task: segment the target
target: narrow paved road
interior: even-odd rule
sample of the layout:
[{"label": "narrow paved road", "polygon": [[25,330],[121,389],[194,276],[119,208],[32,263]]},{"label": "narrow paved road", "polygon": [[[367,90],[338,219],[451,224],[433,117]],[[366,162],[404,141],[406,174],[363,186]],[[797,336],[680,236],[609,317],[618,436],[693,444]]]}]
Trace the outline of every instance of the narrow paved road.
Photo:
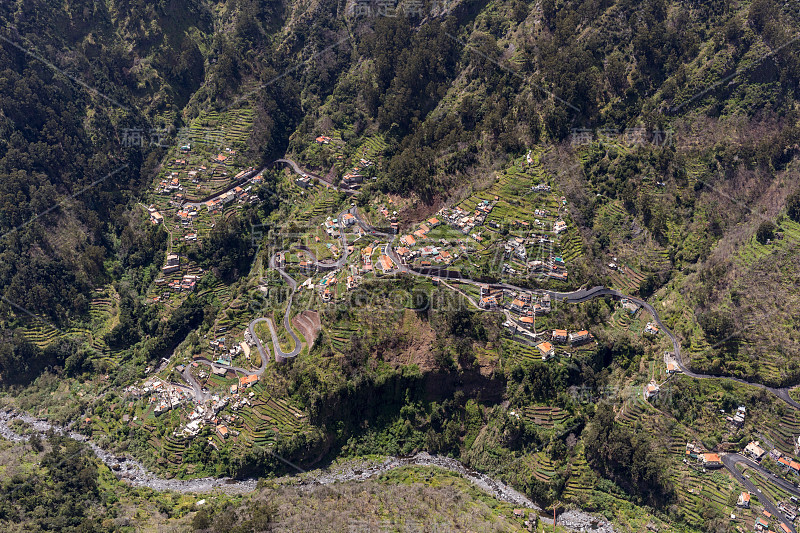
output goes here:
[{"label": "narrow paved road", "polygon": [[787,492],[800,498],[800,487],[775,475],[750,458],[737,453],[729,453],[727,454],[722,454],[723,463],[726,467],[741,463],[759,472],[771,482]]},{"label": "narrow paved road", "polygon": [[[777,388],[731,376],[704,374],[694,372],[684,363],[679,340],[675,334],[666,326],[654,307],[646,301],[603,286],[597,286],[592,288],[583,288],[570,292],[542,291],[555,299],[569,303],[582,303],[595,298],[609,296],[620,299],[626,298],[640,305],[652,316],[654,321],[669,339],[672,343],[676,361],[684,374],[695,379],[725,379],[768,390],[793,408],[800,410],[800,403],[791,398],[788,388]],[[439,276],[421,272],[410,268],[403,264],[392,248],[390,240],[386,247],[386,253],[398,266],[398,271],[418,276],[443,279]],[[358,224],[366,231],[376,235],[394,238],[396,236],[377,231],[354,212]],[[530,291],[531,289],[504,283],[491,283],[490,286],[494,288],[508,289],[514,291]],[[472,284],[478,286],[487,284],[474,281],[468,278],[458,278],[459,282]]]},{"label": "narrow paved road", "polygon": [[305,171],[298,166],[296,162],[290,159],[283,158],[275,160],[275,163],[283,163],[288,165],[292,168],[294,172],[304,177],[308,177],[316,180],[325,186],[332,189],[346,194],[353,195],[359,192],[351,189],[341,188],[327,181],[319,175]]},{"label": "narrow paved road", "polygon": [[[302,343],[292,327],[291,322],[291,312],[294,295],[297,289],[297,281],[289,275],[278,261],[278,257],[282,252],[278,252],[270,257],[268,261],[269,268],[277,271],[290,287],[291,291],[283,321],[283,326],[294,342],[294,348],[289,352],[283,351],[280,345],[275,325],[272,319],[264,317],[253,320],[249,325],[250,333],[256,341],[260,353],[262,357],[262,367],[259,373],[263,373],[268,356],[262,342],[256,334],[254,328],[258,322],[266,322],[270,331],[276,362],[282,362],[286,359],[296,357],[302,350]],[[338,215],[339,231],[339,238],[342,251],[341,257],[334,261],[319,261],[311,250],[306,247],[297,247],[309,255],[315,267],[322,270],[336,270],[346,265],[349,255],[348,243],[346,233],[347,229],[343,222],[344,214],[355,213],[355,208],[347,208]]]},{"label": "narrow paved road", "polygon": [[[724,467],[733,475],[735,479],[757,497],[762,506],[778,520],[784,523],[790,529],[792,533],[796,533],[796,530],[792,522],[788,520],[772,501],[767,494],[763,492],[753,483],[735,468],[735,464],[739,462],[747,462],[749,466],[754,467],[750,464],[749,460],[738,454],[726,454],[721,456]],[[761,467],[755,466],[760,471],[762,471]]]},{"label": "narrow paved road", "polygon": [[190,371],[190,365],[186,365],[181,375],[186,382],[189,383],[192,388],[196,402],[201,403],[205,402],[210,396],[210,394],[204,393],[200,385]]},{"label": "narrow paved road", "polygon": [[195,202],[187,202],[182,205],[186,206],[198,208],[207,202],[219,198],[238,186],[242,185],[265,170],[265,167],[258,170],[252,170],[248,172],[243,176],[219,192]]}]

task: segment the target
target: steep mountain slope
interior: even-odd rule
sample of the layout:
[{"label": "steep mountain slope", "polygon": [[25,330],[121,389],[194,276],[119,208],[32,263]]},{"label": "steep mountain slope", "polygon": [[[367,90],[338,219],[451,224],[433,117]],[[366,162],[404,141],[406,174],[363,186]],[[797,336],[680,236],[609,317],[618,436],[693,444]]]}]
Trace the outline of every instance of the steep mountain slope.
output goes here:
[{"label": "steep mountain slope", "polygon": [[[273,451],[305,464],[338,454],[407,453],[420,448],[458,456],[472,466],[505,476],[545,506],[563,499],[601,511],[622,506],[636,515],[651,505],[663,517],[698,528],[728,508],[689,495],[694,473],[681,460],[686,440],[704,438],[708,449],[735,448],[758,430],[730,430],[717,414],[740,404],[763,410],[753,420],[781,419],[781,446],[790,448],[795,416],[744,386],[696,386],[681,378],[669,383],[671,395],[655,407],[638,396],[644,376],[662,379],[666,340],[637,338],[647,320],[618,311],[609,300],[554,311],[550,321],[597,329],[598,349],[547,366],[533,347],[515,345],[501,334],[503,319],[462,309],[457,313],[391,308],[372,313],[332,305],[323,310],[320,343],[287,367],[269,368],[270,394],[282,395],[280,423],[295,432],[264,429],[277,416],[266,391],[259,389],[263,419],[251,423],[256,445],[229,450],[170,434],[162,417],[129,438],[117,415],[134,409],[111,391],[137,381],[145,367],[174,352],[193,356],[254,310],[254,291],[280,301],[278,274],[264,276],[266,256],[250,249],[259,224],[295,224],[282,218],[308,197],[277,171],[267,172],[259,206],[236,212],[209,231],[207,245],[186,245],[189,259],[215,276],[178,304],[150,305],[155,277],[176,237],[147,222],[139,205],[172,153],[150,143],[150,133],[162,134],[172,147],[184,132],[238,114],[252,119],[252,131],[241,156],[251,166],[267,165],[285,155],[309,170],[336,181],[370,150],[380,153],[374,175],[353,200],[360,208],[385,199],[395,202],[403,230],[447,205],[520,179],[526,192],[541,178],[560,191],[551,203],[579,226],[570,236],[576,264],[571,288],[601,284],[650,299],[682,343],[687,361],[697,369],[778,385],[796,384],[800,373],[796,338],[798,208],[786,208],[797,188],[798,8],[775,1],[588,0],[403,2],[403,15],[391,16],[380,5],[327,0],[268,3],[255,0],[74,1],[57,6],[20,1],[1,6],[0,81],[1,287],[9,342],[0,345],[0,377],[4,383],[28,383],[50,365],[56,374],[87,379],[61,384],[49,374],[20,394],[22,405],[71,420],[89,413],[108,425],[94,430],[139,455],[158,447],[151,463],[184,474],[261,474],[283,468]],[[41,334],[35,347],[21,331],[37,318],[77,332],[73,337]],[[58,405],[75,390],[87,387],[111,398]],[[306,218],[350,203],[344,195],[307,206]],[[572,392],[614,389],[616,396],[585,405]],[[703,483],[728,499],[736,487],[714,478]],[[113,363],[86,354],[104,344],[116,350]],[[101,328],[92,321],[99,307],[113,309]],[[335,137],[335,149],[321,149],[318,135]],[[474,267],[490,281],[500,274]],[[447,289],[426,287],[437,298]],[[527,285],[550,283],[528,277]]]}]

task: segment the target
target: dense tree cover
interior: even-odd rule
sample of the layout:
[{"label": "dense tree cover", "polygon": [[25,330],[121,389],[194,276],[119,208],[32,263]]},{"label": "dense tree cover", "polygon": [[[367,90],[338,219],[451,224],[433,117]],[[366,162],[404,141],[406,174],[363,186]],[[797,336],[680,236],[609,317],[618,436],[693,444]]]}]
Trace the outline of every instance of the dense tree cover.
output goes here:
[{"label": "dense tree cover", "polygon": [[[48,441],[51,449],[44,454],[41,463],[42,475],[16,475],[4,478],[0,483],[0,520],[24,525],[27,530],[52,531],[103,531],[93,509],[101,502],[98,487],[98,472],[93,453],[83,444],[63,436],[51,436]],[[41,449],[41,444],[36,440],[32,445]]]},{"label": "dense tree cover", "polygon": [[26,383],[46,366],[41,363],[42,351],[25,339],[21,332],[13,333],[6,331],[4,340],[0,345],[0,379],[6,384]]},{"label": "dense tree cover", "polygon": [[764,244],[771,240],[775,238],[775,230],[776,228],[774,223],[770,221],[763,221],[759,226],[756,233],[756,238],[759,243]]},{"label": "dense tree cover", "polygon": [[205,269],[212,270],[216,276],[228,282],[247,274],[255,249],[251,240],[251,229],[243,219],[238,216],[234,216],[220,219],[211,231],[208,238],[189,252],[189,257],[200,264]]},{"label": "dense tree cover", "polygon": [[787,214],[790,219],[796,222],[800,222],[800,191],[797,191],[788,197],[787,202]]},{"label": "dense tree cover", "polygon": [[252,500],[247,505],[237,508],[230,504],[216,508],[203,507],[192,519],[192,526],[195,531],[227,531],[231,533],[250,533],[271,531],[277,514],[277,509],[275,504],[269,502]]},{"label": "dense tree cover", "polygon": [[598,406],[595,416],[588,425],[583,436],[587,460],[593,468],[622,487],[639,497],[642,502],[649,505],[663,505],[672,500],[675,496],[664,451],[659,449],[648,434],[642,431],[634,431],[616,422],[614,410],[611,405],[603,403]]}]

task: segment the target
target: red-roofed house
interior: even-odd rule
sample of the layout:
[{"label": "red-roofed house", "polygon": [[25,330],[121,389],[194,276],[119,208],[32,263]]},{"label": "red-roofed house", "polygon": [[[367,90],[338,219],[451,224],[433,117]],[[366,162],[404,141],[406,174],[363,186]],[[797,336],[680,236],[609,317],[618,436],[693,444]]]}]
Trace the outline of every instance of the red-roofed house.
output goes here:
[{"label": "red-roofed house", "polygon": [[543,361],[547,361],[554,356],[554,348],[551,343],[547,342],[542,342],[535,347],[541,352]]},{"label": "red-roofed house", "polygon": [[737,506],[745,508],[749,508],[750,504],[750,493],[748,492],[742,492],[739,497],[737,502]]},{"label": "red-roofed house", "polygon": [[558,343],[566,343],[568,340],[568,335],[566,330],[558,329],[553,330],[551,338],[553,342]]},{"label": "red-roofed house", "polygon": [[722,463],[720,457],[717,453],[706,453],[702,455],[702,459],[703,463],[706,468],[722,468]]},{"label": "red-roofed house", "polygon": [[393,263],[391,259],[386,255],[381,255],[378,261],[379,265],[384,274],[390,272],[393,268]]},{"label": "red-roofed house", "polygon": [[250,387],[255,384],[259,381],[259,376],[255,374],[251,374],[253,375],[243,376],[239,378],[239,384],[240,388]]}]

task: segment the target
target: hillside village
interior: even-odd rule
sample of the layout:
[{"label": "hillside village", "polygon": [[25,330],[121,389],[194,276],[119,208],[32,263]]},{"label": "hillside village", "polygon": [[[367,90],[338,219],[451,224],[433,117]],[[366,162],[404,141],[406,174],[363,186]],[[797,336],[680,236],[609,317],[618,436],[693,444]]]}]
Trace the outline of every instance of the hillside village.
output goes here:
[{"label": "hillside village", "polygon": [[[258,204],[257,188],[264,182],[264,169],[255,169],[238,160],[237,149],[205,150],[188,143],[179,147],[180,155],[160,175],[150,203],[145,205],[151,224],[164,227],[170,235],[168,252],[148,298],[151,305],[175,308],[190,294],[215,294],[226,304],[217,319],[194,347],[179,349],[135,385],[125,388],[118,422],[94,415],[83,422],[88,431],[106,433],[119,424],[150,435],[149,445],[158,450],[157,463],[173,473],[193,470],[188,454],[201,441],[220,453],[274,445],[281,439],[311,431],[307,414],[288,397],[274,391],[271,370],[288,359],[274,354],[274,335],[260,317],[271,319],[281,348],[289,351],[293,341],[281,321],[287,276],[297,283],[291,293],[301,313],[294,312],[289,323],[300,338],[294,357],[306,358],[320,338],[335,354],[347,349],[347,339],[364,331],[358,324],[325,321],[326,310],[348,308],[371,284],[415,277],[432,290],[450,291],[471,311],[497,317],[503,333],[500,342],[507,361],[535,361],[564,368],[597,352],[609,327],[638,338],[663,358],[634,383],[622,414],[627,416],[665,401],[675,380],[681,379],[682,370],[660,326],[634,297],[613,300],[608,325],[563,321],[553,294],[578,288],[582,246],[566,202],[542,176],[535,154],[515,163],[498,177],[495,185],[411,222],[401,216],[409,200],[380,194],[358,207],[349,192],[363,189],[378,154],[371,153],[353,163],[336,187],[306,171],[300,176],[290,167],[282,166],[281,183],[296,200],[297,229],[279,251],[266,245],[257,278],[250,286],[269,306],[243,305],[241,297],[229,298],[223,284],[190,260],[186,246],[202,244],[215,224],[237,211]],[[738,492],[736,522],[756,531],[788,531],[779,517],[760,504],[756,490]],[[775,447],[766,453],[754,440],[741,452],[779,476],[792,482],[800,470],[795,457]],[[698,442],[687,446],[682,462],[695,476],[717,476],[726,453],[708,451]],[[557,408],[534,405],[509,411],[516,418],[529,417],[546,429],[540,410],[554,421]],[[745,428],[747,412],[743,407],[725,418],[731,433]],[[788,496],[773,499],[790,522],[797,516],[797,503]],[[710,477],[701,483],[723,483],[718,477]],[[550,422],[553,431],[565,422]],[[615,273],[626,272],[612,262]],[[514,284],[528,282],[529,290]]]}]

